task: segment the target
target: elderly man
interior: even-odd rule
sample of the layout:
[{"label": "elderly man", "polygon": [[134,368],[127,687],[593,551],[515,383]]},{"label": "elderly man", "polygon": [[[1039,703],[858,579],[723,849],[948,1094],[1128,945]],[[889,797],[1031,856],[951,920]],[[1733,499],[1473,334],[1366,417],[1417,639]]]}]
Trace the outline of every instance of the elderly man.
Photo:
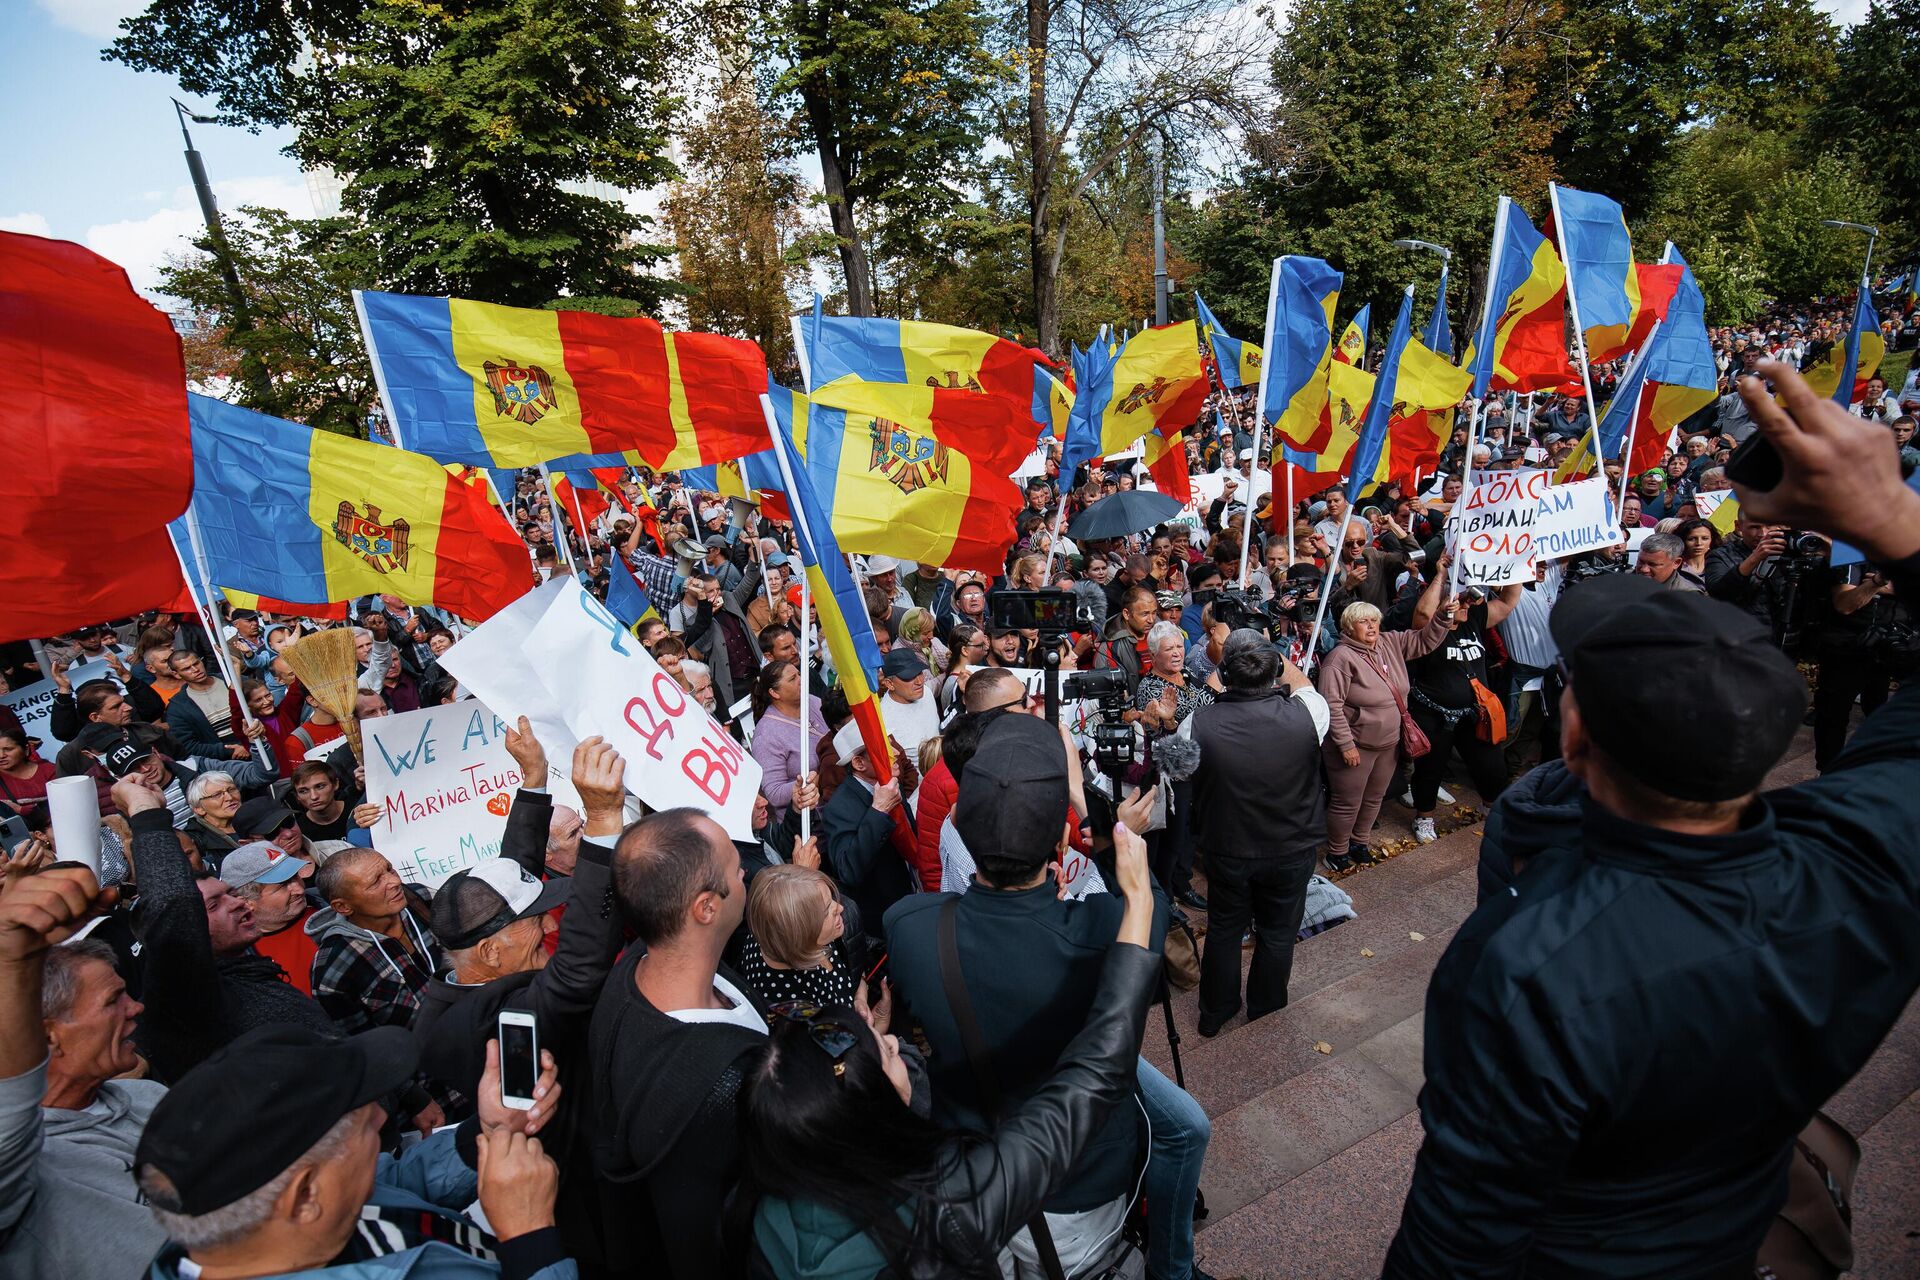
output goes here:
[{"label": "elderly man", "polygon": [[1677,535],[1656,533],[1647,537],[1642,544],[1633,572],[1670,589],[1705,593],[1706,588],[1703,582],[1684,571],[1682,565],[1685,554],[1685,544]]},{"label": "elderly man", "polygon": [[229,854],[222,864],[222,877],[236,897],[250,907],[260,935],[254,950],[282,966],[293,985],[311,995],[311,969],[316,949],[303,924],[320,904],[308,896],[307,887],[315,872],[314,862],[288,854],[276,844],[258,840]]},{"label": "elderly man", "polygon": [[[578,1275],[555,1230],[556,1168],[532,1135],[544,1125],[560,1095],[546,1070],[531,1111],[511,1111],[499,1101],[497,1065],[479,1092],[479,1114],[456,1129],[433,1134],[394,1161],[379,1152],[385,1098],[412,1076],[419,1050],[411,1036],[396,1028],[380,1028],[344,1040],[297,1028],[266,1028],[244,1037],[186,1078],[154,1108],[131,1163],[133,1178],[169,1243],[147,1270],[148,1280],[307,1275],[362,1280],[369,1275],[570,1280]],[[487,1231],[462,1212],[478,1198]]]},{"label": "elderly man", "polygon": [[1370,604],[1384,613],[1396,600],[1398,577],[1410,567],[1406,556],[1379,550],[1371,547],[1371,532],[1367,521],[1352,518],[1347,522],[1338,551],[1339,566],[1335,580],[1335,592],[1329,603],[1331,616],[1338,617],[1345,603],[1360,601]]},{"label": "elderly man", "polygon": [[1194,779],[1195,844],[1204,851],[1210,900],[1208,937],[1202,958],[1199,1029],[1202,1036],[1215,1036],[1241,1007],[1241,942],[1251,920],[1256,945],[1245,992],[1249,1021],[1286,1006],[1294,944],[1304,912],[1305,895],[1327,827],[1318,759],[1331,718],[1325,699],[1257,631],[1233,631],[1224,642],[1218,674],[1226,688],[1217,701],[1193,711],[1191,733],[1202,754]]},{"label": "elderly man", "polygon": [[444,956],[389,860],[376,850],[352,848],[335,853],[315,878],[315,891],[325,905],[304,926],[317,948],[312,970],[314,996],[340,1029],[350,1034],[383,1025],[410,1026],[420,1007],[422,994],[433,976],[446,968]]},{"label": "elderly man", "polygon": [[100,892],[89,870],[63,867],[20,879],[0,899],[0,1273],[9,1276],[132,1276],[164,1242],[126,1175],[142,1130],[166,1088],[153,1080],[117,1080],[140,1066],[133,1044],[134,1025],[143,1007],[128,994],[109,945],[96,940],[68,941],[94,912],[113,903],[112,891]]},{"label": "elderly man", "polygon": [[880,707],[887,733],[906,754],[917,759],[920,744],[940,733],[940,715],[935,699],[927,694],[928,666],[915,650],[897,645],[885,653],[880,670],[880,681],[883,692]]},{"label": "elderly man", "polygon": [[888,600],[891,608],[904,610],[915,607],[913,599],[901,585],[899,572],[900,562],[892,557],[884,555],[872,555],[867,558],[865,574],[868,586],[883,593]]},{"label": "elderly man", "polygon": [[902,804],[902,781],[897,770],[894,777],[881,784],[855,720],[849,720],[836,734],[832,742],[839,759],[850,771],[820,811],[819,822],[824,835],[822,867],[858,906],[860,918],[870,932],[877,934],[886,908],[915,889],[910,859],[918,853],[910,843],[900,843],[894,811]]},{"label": "elderly man", "polygon": [[319,1004],[290,984],[282,966],[252,950],[261,933],[251,905],[216,878],[197,879],[170,821],[164,797],[136,769],[113,786],[114,803],[126,814],[133,834],[132,853],[142,891],[137,929],[141,941],[142,985],[149,1011],[138,1036],[155,1078],[174,1082],[214,1051],[248,1029],[277,1023],[325,1029],[331,1024]]}]

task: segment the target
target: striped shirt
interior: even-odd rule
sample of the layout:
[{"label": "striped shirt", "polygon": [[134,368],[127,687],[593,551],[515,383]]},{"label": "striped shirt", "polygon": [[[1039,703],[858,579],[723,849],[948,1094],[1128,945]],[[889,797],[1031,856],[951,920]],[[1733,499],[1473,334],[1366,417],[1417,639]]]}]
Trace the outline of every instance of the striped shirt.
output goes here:
[{"label": "striped shirt", "polygon": [[1519,599],[1512,610],[1496,628],[1514,663],[1540,670],[1552,667],[1558,657],[1558,651],[1548,628],[1548,618],[1552,602],[1546,591],[1535,585],[1528,585],[1521,591]]}]

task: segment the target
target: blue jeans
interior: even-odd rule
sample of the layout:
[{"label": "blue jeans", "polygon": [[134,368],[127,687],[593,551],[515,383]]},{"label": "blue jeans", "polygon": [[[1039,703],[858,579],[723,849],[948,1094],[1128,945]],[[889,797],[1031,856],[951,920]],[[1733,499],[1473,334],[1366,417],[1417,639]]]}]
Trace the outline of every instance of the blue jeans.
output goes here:
[{"label": "blue jeans", "polygon": [[1192,1096],[1142,1058],[1137,1063],[1139,1092],[1151,1125],[1150,1150],[1144,1185],[1148,1218],[1148,1273],[1152,1280],[1189,1280],[1194,1260],[1193,1208],[1211,1132],[1210,1121]]}]

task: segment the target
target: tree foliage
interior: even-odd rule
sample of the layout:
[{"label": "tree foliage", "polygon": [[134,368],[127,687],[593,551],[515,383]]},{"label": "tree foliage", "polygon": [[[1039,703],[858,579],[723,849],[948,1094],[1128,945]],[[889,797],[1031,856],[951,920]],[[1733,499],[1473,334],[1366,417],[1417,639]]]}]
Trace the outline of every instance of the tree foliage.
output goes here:
[{"label": "tree foliage", "polygon": [[1915,214],[1915,194],[1920,192],[1920,154],[1911,141],[1920,135],[1920,43],[1920,0],[1873,0],[1861,21],[1849,29],[1842,38],[1829,94],[1813,118],[1811,130],[1815,146],[1833,149],[1872,171],[1884,192],[1897,199],[1906,235],[1920,234],[1920,215]]},{"label": "tree foliage", "polygon": [[[173,258],[160,272],[160,290],[182,301],[198,322],[198,336],[185,344],[189,380],[211,389],[229,379],[229,397],[243,406],[326,430],[359,436],[376,397],[371,370],[361,339],[350,290],[366,271],[372,252],[363,228],[352,218],[300,220],[272,208],[245,207],[222,222],[250,315],[251,329],[236,334],[230,298],[207,239],[200,240],[194,253]],[[237,352],[253,355],[269,376],[271,393],[263,398],[238,373]]]},{"label": "tree foliage", "polygon": [[307,168],[327,167],[344,176],[343,207],[363,220],[372,239],[372,282],[412,292],[452,294],[513,305],[534,305],[570,292],[657,303],[668,286],[646,270],[664,251],[639,239],[648,222],[620,199],[672,176],[666,148],[672,101],[659,92],[665,46],[653,8],[620,0],[483,0],[452,6],[413,0],[311,0],[286,5],[224,0],[155,0],[108,52],[110,57],[177,77],[187,90],[216,97],[223,118],[246,125],[287,124],[296,132],[291,151]]},{"label": "tree foliage", "polygon": [[807,192],[798,172],[779,154],[775,122],[760,108],[751,83],[737,77],[722,85],[710,111],[684,134],[684,175],[670,189],[663,208],[663,220],[672,237],[689,328],[746,336],[758,342],[776,370],[793,360],[788,319],[806,282],[809,248],[804,214]]}]

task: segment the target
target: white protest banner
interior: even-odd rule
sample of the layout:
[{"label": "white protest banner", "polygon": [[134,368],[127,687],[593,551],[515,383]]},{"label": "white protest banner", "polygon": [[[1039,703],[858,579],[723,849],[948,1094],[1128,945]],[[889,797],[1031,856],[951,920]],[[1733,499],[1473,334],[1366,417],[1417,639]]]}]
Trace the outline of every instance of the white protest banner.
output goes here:
[{"label": "white protest banner", "polygon": [[1550,485],[1551,473],[1543,470],[1487,473],[1483,480],[1464,492],[1449,524],[1449,539],[1457,549],[1455,575],[1458,586],[1503,586],[1532,579],[1534,572],[1533,528],[1542,498]]},{"label": "white protest banner", "polygon": [[531,664],[525,650],[527,638],[554,600],[574,586],[572,578],[562,577],[535,588],[473,630],[441,656],[441,667],[452,673],[464,688],[510,724],[526,715],[556,774],[563,777],[578,741],[546,694],[546,685]]},{"label": "white protest banner", "polygon": [[761,767],[690,694],[683,691],[600,603],[569,579],[525,642],[526,664],[544,680],[551,702],[578,740],[599,734],[624,758],[626,787],[654,810],[690,806],[708,812],[733,838],[751,840],[753,801],[761,780]]},{"label": "white protest banner", "polygon": [[1616,544],[1621,536],[1613,512],[1609,483],[1603,476],[1565,484],[1551,485],[1541,499],[1532,531],[1534,553],[1537,559],[1548,560],[1562,558]]},{"label": "white protest banner", "polygon": [[374,846],[387,854],[403,881],[418,881],[434,889],[452,875],[498,855],[515,789],[523,782],[519,769],[505,745],[506,724],[487,707],[472,699],[362,721],[368,801],[382,806],[383,816],[373,827]]},{"label": "white protest banner", "polygon": [[15,712],[29,738],[39,739],[38,755],[50,764],[65,741],[52,734],[50,720],[55,698],[59,691],[54,681],[49,678],[0,695],[0,702],[9,707]]}]

